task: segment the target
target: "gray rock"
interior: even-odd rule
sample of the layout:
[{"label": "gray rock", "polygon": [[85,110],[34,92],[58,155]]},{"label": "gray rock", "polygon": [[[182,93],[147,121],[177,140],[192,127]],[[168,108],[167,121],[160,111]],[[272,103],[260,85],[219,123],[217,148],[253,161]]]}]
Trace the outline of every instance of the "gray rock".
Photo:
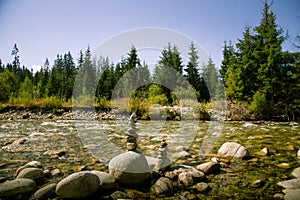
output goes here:
[{"label": "gray rock", "polygon": [[128,199],[129,198],[126,193],[125,193],[121,191],[116,191],[109,196],[114,200]]},{"label": "gray rock", "polygon": [[176,148],[175,146],[175,151],[179,152],[183,151],[187,151],[189,149],[183,146],[177,146]]},{"label": "gray rock", "polygon": [[149,167],[146,159],[144,155],[141,153],[133,151],[130,151],[123,153],[111,159],[109,163],[109,173],[120,183],[124,185],[137,185],[142,184],[147,180],[149,179],[151,175],[151,171]]},{"label": "gray rock", "polygon": [[292,177],[293,176],[297,178],[300,178],[300,167],[296,168],[295,168],[292,173]]},{"label": "gray rock", "polygon": [[190,153],[189,153],[185,151],[182,151],[178,153],[177,156],[179,158],[185,158],[190,157]]},{"label": "gray rock", "polygon": [[186,165],[178,165],[180,166],[176,166],[174,172],[178,176],[183,172],[189,172],[192,176],[194,181],[197,182],[203,181],[205,179],[205,175],[204,172],[202,172],[198,170],[193,167]]},{"label": "gray rock", "polygon": [[206,162],[208,163],[203,163],[197,166],[196,168],[201,171],[205,173],[206,174],[216,174],[220,173],[220,164],[215,162]]},{"label": "gray rock", "polygon": [[33,200],[34,199],[45,199],[52,198],[56,196],[55,191],[57,185],[56,183],[52,183],[50,184],[49,184],[41,188],[35,192],[31,199]]},{"label": "gray rock", "polygon": [[59,197],[64,198],[81,198],[89,196],[96,192],[100,187],[100,181],[97,175],[87,171],[81,171],[83,172],[78,172],[70,175],[59,182],[56,187],[56,193]]},{"label": "gray rock", "polygon": [[288,189],[300,189],[300,178],[295,178],[297,179],[293,179],[280,182],[277,184],[278,186]]},{"label": "gray rock", "polygon": [[158,163],[159,159],[154,157],[146,156],[145,157],[148,163],[150,170],[153,170],[157,163]]},{"label": "gray rock", "polygon": [[109,190],[117,187],[117,185],[114,178],[111,174],[105,172],[94,170],[90,172],[92,173],[98,176],[98,177],[100,181],[100,189],[103,190]]},{"label": "gray rock", "polygon": [[228,158],[243,158],[247,157],[248,153],[247,149],[243,146],[235,142],[227,142],[223,144],[218,151],[218,156]]},{"label": "gray rock", "polygon": [[171,180],[167,178],[163,177],[162,177],[156,181],[152,186],[150,190],[155,194],[157,195],[168,194],[172,193],[173,191],[173,184]]},{"label": "gray rock", "polygon": [[42,168],[42,166],[41,162],[37,161],[32,161],[30,162],[29,162],[24,165],[20,167],[16,170],[16,174],[19,174],[19,172],[26,168]]},{"label": "gray rock", "polygon": [[300,194],[300,189],[287,189],[282,191],[285,193],[284,199],[287,200],[299,200]]},{"label": "gray rock", "polygon": [[35,181],[40,180],[44,178],[44,174],[42,169],[34,168],[27,168],[23,169],[23,170],[19,172],[18,177],[17,175],[16,179],[20,178],[24,178],[28,179],[35,180]]},{"label": "gray rock", "polygon": [[183,172],[179,174],[178,179],[179,183],[181,183],[185,186],[190,186],[194,184],[194,182],[192,174],[189,172]]},{"label": "gray rock", "polygon": [[0,185],[0,197],[8,198],[21,194],[29,193],[35,190],[36,186],[36,184],[33,180],[29,179],[20,178],[11,181],[7,181],[1,184]]}]

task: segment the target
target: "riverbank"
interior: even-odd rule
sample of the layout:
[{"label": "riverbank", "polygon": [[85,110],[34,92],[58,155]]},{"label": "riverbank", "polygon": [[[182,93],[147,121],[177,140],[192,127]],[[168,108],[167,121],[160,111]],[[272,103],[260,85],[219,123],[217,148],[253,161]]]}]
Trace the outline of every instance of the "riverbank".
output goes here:
[{"label": "riverbank", "polygon": [[[65,120],[82,119],[105,120],[113,120],[126,118],[126,113],[115,109],[99,107],[98,106],[91,108],[74,108],[70,106],[51,107],[53,106],[46,107],[32,106],[13,106],[9,105],[0,107],[0,120]],[[197,118],[201,120],[210,120],[211,118],[223,121],[255,121],[262,120],[284,122],[289,121],[289,118],[283,115],[265,118],[261,116],[258,116],[247,108],[247,104],[238,104],[227,102],[226,105],[226,111],[219,111],[215,109],[212,109],[210,104],[199,104],[199,114],[192,113],[190,107],[169,106],[153,107],[150,112],[145,115],[140,115],[138,119],[143,120],[157,119],[160,120],[181,120],[183,115],[186,119],[194,118],[194,116],[198,116]]]}]

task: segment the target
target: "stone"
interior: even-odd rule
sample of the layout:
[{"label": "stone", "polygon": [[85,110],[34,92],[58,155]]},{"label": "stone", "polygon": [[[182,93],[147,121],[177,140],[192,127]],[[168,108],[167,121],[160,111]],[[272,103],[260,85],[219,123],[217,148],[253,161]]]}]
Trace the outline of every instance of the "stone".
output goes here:
[{"label": "stone", "polygon": [[257,180],[253,182],[252,185],[252,186],[256,188],[261,187],[264,183],[264,181],[262,180]]},{"label": "stone", "polygon": [[211,161],[216,163],[220,163],[220,159],[215,157],[214,157],[210,159],[212,160]]},{"label": "stone", "polygon": [[195,188],[198,192],[203,193],[207,192],[209,189],[209,185],[208,184],[204,182],[199,182],[201,183],[198,183],[194,186],[192,187]]},{"label": "stone", "polygon": [[111,159],[109,163],[109,172],[120,184],[127,185],[137,185],[145,183],[145,181],[149,180],[149,179],[151,175],[151,171],[149,167],[146,159],[144,155],[141,153],[134,151],[129,151],[124,153],[123,153]]},{"label": "stone", "polygon": [[264,156],[269,154],[269,151],[266,147],[264,148],[258,152],[256,153],[259,155]]},{"label": "stone", "polygon": [[26,168],[42,168],[42,166],[41,162],[37,161],[32,161],[30,162],[29,162],[24,165],[20,167],[16,170],[16,174],[19,174],[19,172]]},{"label": "stone", "polygon": [[284,194],[280,193],[277,193],[273,195],[273,199],[278,200],[283,200],[284,198]]},{"label": "stone", "polygon": [[54,176],[52,177],[57,176],[61,174],[61,171],[57,168],[53,169],[50,171],[51,176]]},{"label": "stone", "polygon": [[243,146],[235,142],[227,142],[223,144],[218,151],[218,156],[228,158],[244,158],[248,156],[248,152],[246,148]]},{"label": "stone", "polygon": [[189,172],[183,172],[179,174],[178,179],[179,183],[181,183],[185,186],[190,186],[194,184],[194,182],[192,174]]},{"label": "stone", "polygon": [[284,199],[285,200],[299,200],[300,194],[300,189],[286,189],[288,190],[283,190],[284,194],[285,192]]},{"label": "stone", "polygon": [[153,157],[149,156],[145,156],[146,159],[150,169],[152,171],[157,164],[159,160],[158,158]]},{"label": "stone", "polygon": [[176,148],[175,146],[175,151],[179,152],[183,151],[187,151],[189,149],[183,146],[177,146]]},{"label": "stone", "polygon": [[178,153],[177,156],[179,158],[185,158],[190,157],[190,153],[189,153],[185,151],[182,151]]},{"label": "stone", "polygon": [[42,169],[34,168],[27,168],[23,169],[23,170],[19,172],[18,177],[17,175],[16,179],[20,178],[24,178],[28,179],[35,180],[35,181],[40,180],[44,178],[44,174]]},{"label": "stone", "polygon": [[144,193],[140,191],[131,189],[126,189],[125,191],[127,195],[130,199],[149,199],[150,197],[149,193]]},{"label": "stone", "polygon": [[288,163],[281,163],[277,165],[279,168],[287,169],[291,168],[291,165]]},{"label": "stone", "polygon": [[56,196],[55,191],[57,185],[56,183],[52,183],[50,184],[49,184],[41,188],[35,192],[31,199],[47,199],[51,198],[51,199],[55,197]]},{"label": "stone", "polygon": [[300,158],[300,150],[298,150],[297,155],[298,158]]},{"label": "stone", "polygon": [[103,190],[109,190],[117,187],[117,185],[113,176],[110,174],[109,173],[95,170],[91,171],[91,173],[92,173],[98,176],[98,177],[100,181],[100,189]]},{"label": "stone", "polygon": [[296,168],[295,168],[292,173],[292,177],[293,176],[297,178],[300,178],[300,167]]},{"label": "stone", "polygon": [[27,194],[35,190],[36,188],[36,182],[30,179],[19,178],[11,181],[7,181],[1,184],[0,185],[0,197],[9,198],[13,197],[20,194]]},{"label": "stone", "polygon": [[162,177],[160,178],[154,183],[150,189],[153,193],[159,196],[160,195],[165,194],[163,195],[170,194],[173,192],[173,184],[171,180],[165,177]]},{"label": "stone", "polygon": [[114,200],[128,199],[129,198],[126,193],[125,193],[121,191],[116,191],[109,196]]},{"label": "stone", "polygon": [[288,189],[300,189],[300,178],[295,178],[297,179],[292,179],[280,182],[277,184],[278,186]]},{"label": "stone", "polygon": [[88,171],[81,171],[83,172],[78,172],[70,175],[59,182],[56,187],[56,191],[55,191],[58,196],[62,198],[81,198],[89,196],[96,192],[100,187],[100,181],[97,175],[94,174]]},{"label": "stone", "polygon": [[220,164],[215,162],[206,162],[208,163],[203,163],[197,166],[196,168],[201,171],[205,173],[206,174],[216,174],[220,173]]}]

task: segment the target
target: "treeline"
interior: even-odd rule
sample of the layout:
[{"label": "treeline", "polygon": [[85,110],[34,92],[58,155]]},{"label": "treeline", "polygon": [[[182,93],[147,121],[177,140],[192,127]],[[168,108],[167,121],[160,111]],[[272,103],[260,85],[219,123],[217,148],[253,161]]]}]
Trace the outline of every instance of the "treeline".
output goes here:
[{"label": "treeline", "polygon": [[[274,13],[270,9],[270,4],[264,3],[261,20],[258,26],[253,28],[246,26],[243,33],[243,37],[238,40],[235,45],[230,41],[225,43],[223,50],[223,59],[219,72],[211,58],[205,63],[199,63],[201,59],[193,42],[189,48],[189,60],[185,65],[179,51],[175,44],[168,44],[162,51],[153,74],[151,74],[147,64],[139,59],[137,49],[133,46],[125,56],[118,63],[113,63],[107,58],[101,57],[93,57],[89,48],[80,52],[78,57],[75,61],[70,52],[57,56],[52,66],[47,59],[39,71],[34,73],[20,63],[19,50],[15,43],[11,53],[14,61],[5,65],[0,61],[0,102],[14,105],[23,104],[33,104],[41,106],[60,104],[71,106],[74,99],[84,102],[92,99],[92,103],[102,108],[109,108],[111,104],[111,97],[128,98],[128,92],[134,91],[130,96],[129,108],[144,116],[149,110],[150,105],[174,106],[180,104],[177,94],[182,94],[187,100],[195,94],[197,101],[201,103],[224,97],[225,92],[227,100],[236,105],[245,105],[247,109],[255,119],[271,119],[278,116],[291,120],[299,120],[300,116],[300,53],[282,52],[282,45],[285,39],[283,30],[277,26]],[[193,90],[188,87],[185,82],[189,83]]]},{"label": "treeline", "polygon": [[284,32],[276,23],[276,18],[274,14],[270,9],[270,5],[264,2],[264,7],[262,11],[262,17],[259,25],[253,28],[246,26],[243,33],[243,37],[239,39],[234,47],[230,41],[225,43],[223,50],[223,59],[220,71],[225,87],[227,99],[236,103],[245,102],[249,104],[248,109],[254,113],[259,118],[269,119],[277,116],[281,116],[291,120],[299,119],[300,115],[300,52],[292,53],[282,51],[282,44],[285,39]]},{"label": "treeline", "polygon": [[[212,86],[220,85],[220,81],[218,77],[218,73],[212,60],[210,57],[208,64],[199,66],[198,59],[198,53],[193,43],[190,45],[190,59],[185,67],[178,48],[174,45],[168,44],[162,52],[155,70],[152,76],[146,63],[140,60],[136,48],[132,47],[126,56],[122,58],[120,62],[114,64],[108,58],[100,57],[92,57],[89,47],[84,53],[80,51],[76,64],[70,52],[63,55],[58,55],[51,67],[47,58],[44,64],[38,72],[33,73],[25,67],[21,67],[18,48],[15,43],[12,52],[13,62],[6,65],[0,64],[0,84],[2,89],[0,92],[0,101],[8,103],[26,102],[29,101],[47,99],[54,101],[70,102],[74,96],[95,96],[95,102],[99,104],[106,103],[111,99],[113,91],[117,83],[122,79],[124,85],[127,90],[135,85],[146,83],[143,87],[139,87],[133,96],[149,100],[151,104],[159,104],[165,106],[171,106],[178,105],[178,100],[172,91],[174,89],[167,87],[172,82],[171,87],[180,84],[180,77],[184,77],[195,90],[197,100],[200,102],[208,102],[212,96],[209,91],[207,85],[207,81]],[[118,97],[124,96],[127,91],[118,90]],[[172,75],[169,69],[176,71],[176,76]],[[124,78],[128,81],[124,83]],[[201,74],[199,68],[201,68]]]}]

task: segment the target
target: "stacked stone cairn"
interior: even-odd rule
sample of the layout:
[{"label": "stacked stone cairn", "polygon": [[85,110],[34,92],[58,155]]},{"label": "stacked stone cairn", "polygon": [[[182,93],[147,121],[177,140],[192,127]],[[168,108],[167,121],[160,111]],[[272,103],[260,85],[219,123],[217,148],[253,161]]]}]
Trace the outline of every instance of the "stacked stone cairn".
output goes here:
[{"label": "stacked stone cairn", "polygon": [[155,167],[154,166],[154,171],[158,172],[158,173],[162,174],[167,170],[170,168],[171,162],[169,158],[167,157],[168,145],[165,140],[163,140],[160,145],[157,151],[158,151],[159,155],[158,156],[158,161]]},{"label": "stacked stone cairn", "polygon": [[136,132],[137,132],[136,122],[137,120],[136,115],[134,112],[130,117],[130,125],[129,123],[130,128],[128,129],[127,138],[126,136],[127,143],[126,147],[128,151],[136,151],[138,147],[137,142],[137,140],[138,136]]}]

